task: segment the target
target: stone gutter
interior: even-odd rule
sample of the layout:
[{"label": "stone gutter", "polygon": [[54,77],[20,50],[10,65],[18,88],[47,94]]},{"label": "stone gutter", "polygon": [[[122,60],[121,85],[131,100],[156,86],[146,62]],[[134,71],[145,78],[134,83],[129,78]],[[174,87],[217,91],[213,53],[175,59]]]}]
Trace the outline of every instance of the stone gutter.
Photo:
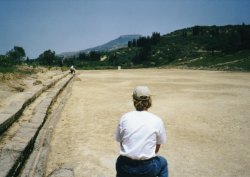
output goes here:
[{"label": "stone gutter", "polygon": [[0,177],[7,177],[18,176],[20,171],[25,163],[26,160],[29,156],[33,150],[35,142],[40,130],[43,126],[46,121],[49,109],[54,100],[56,99],[59,94],[67,85],[73,77],[73,75],[63,76],[53,81],[40,90],[32,96],[24,101],[22,107],[21,103],[16,104],[19,105],[18,110],[8,119],[14,119],[13,123],[19,116],[27,105],[38,97],[41,93],[54,85],[58,81],[62,78],[65,77],[62,83],[60,83],[57,87],[50,91],[46,98],[37,105],[35,113],[28,122],[23,123],[20,128],[11,140],[11,141],[4,145],[3,149],[0,152]]},{"label": "stone gutter", "polygon": [[5,107],[3,111],[0,112],[0,136],[19,118],[25,108],[37,98],[42,93],[54,85],[61,79],[65,77],[65,76],[69,74],[68,73],[64,74],[60,77],[55,79],[54,80],[45,82],[43,87],[33,92],[27,92],[22,95],[21,99],[11,103],[11,104]]}]

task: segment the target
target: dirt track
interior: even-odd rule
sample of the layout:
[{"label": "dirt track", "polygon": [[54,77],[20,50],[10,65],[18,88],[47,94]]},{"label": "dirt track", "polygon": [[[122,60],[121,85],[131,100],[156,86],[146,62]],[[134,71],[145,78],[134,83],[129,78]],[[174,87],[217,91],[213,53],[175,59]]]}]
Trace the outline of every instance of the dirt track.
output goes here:
[{"label": "dirt track", "polygon": [[131,98],[133,88],[137,85],[148,85],[153,93],[153,107],[149,110],[161,117],[164,121],[167,130],[168,142],[160,148],[160,154],[168,158],[169,164],[169,176],[174,177],[250,177],[250,142],[249,138],[250,132],[250,73],[221,72],[209,71],[141,69],[143,70],[89,71],[79,71],[72,87],[72,94],[65,106],[55,130],[51,144],[51,150],[48,163],[47,174],[59,166],[65,165],[74,168],[75,177],[115,177],[115,162],[119,152],[119,145],[114,140],[114,132],[119,119],[122,114],[133,109]]}]

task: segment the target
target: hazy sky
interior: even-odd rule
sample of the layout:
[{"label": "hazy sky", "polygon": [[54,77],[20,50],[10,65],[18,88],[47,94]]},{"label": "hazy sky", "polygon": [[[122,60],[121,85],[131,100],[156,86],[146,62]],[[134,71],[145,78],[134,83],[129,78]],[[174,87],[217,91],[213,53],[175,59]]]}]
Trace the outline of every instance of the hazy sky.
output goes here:
[{"label": "hazy sky", "polygon": [[162,34],[166,34],[180,28],[190,27],[196,25],[220,25],[250,23],[250,0],[0,0],[0,54],[4,54],[15,46],[20,46],[24,48],[29,58],[36,58],[43,52],[48,49],[54,50],[58,54],[64,52],[75,51],[103,44],[122,35],[129,34],[133,34],[150,35],[154,32],[159,32]]}]

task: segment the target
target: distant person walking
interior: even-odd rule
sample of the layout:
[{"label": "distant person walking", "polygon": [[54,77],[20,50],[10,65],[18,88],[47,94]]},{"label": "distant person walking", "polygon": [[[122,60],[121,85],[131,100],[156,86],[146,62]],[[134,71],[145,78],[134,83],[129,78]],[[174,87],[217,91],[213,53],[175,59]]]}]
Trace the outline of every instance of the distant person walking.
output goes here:
[{"label": "distant person walking", "polygon": [[160,146],[166,142],[166,133],[165,129],[164,124],[160,118],[152,113],[148,112],[148,108],[152,106],[151,93],[147,86],[137,86],[133,92],[133,99],[134,105],[136,110],[127,113],[122,116],[119,123],[117,127],[116,135],[116,139],[120,144],[120,155],[117,159],[116,164],[116,177],[168,177],[168,165],[167,161],[164,157],[156,155],[160,148]]},{"label": "distant person walking", "polygon": [[70,67],[70,72],[71,74],[75,74],[76,69],[75,69],[73,65]]}]

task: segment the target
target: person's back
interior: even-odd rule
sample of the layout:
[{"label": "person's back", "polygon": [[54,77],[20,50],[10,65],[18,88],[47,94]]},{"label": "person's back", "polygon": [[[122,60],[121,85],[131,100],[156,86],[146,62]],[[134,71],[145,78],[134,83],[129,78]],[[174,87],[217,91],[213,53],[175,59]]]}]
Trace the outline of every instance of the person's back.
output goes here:
[{"label": "person's back", "polygon": [[159,117],[147,111],[151,106],[152,100],[151,102],[150,92],[148,88],[144,86],[139,86],[135,88],[133,95],[134,105],[137,111],[132,111],[125,114],[121,117],[116,133],[116,140],[120,143],[121,147],[120,151],[120,155],[117,160],[116,167],[117,173],[117,177],[126,177],[139,175],[140,176],[154,177],[156,176],[163,177],[167,177],[168,175],[167,163],[166,159],[160,156],[156,156],[161,144],[166,143],[166,134],[163,122]]},{"label": "person's back", "polygon": [[[121,155],[128,156],[132,158],[132,159],[136,159],[141,160],[150,158],[154,156],[155,156],[155,149],[156,143],[157,137],[164,137],[162,138],[166,137],[160,135],[165,133],[164,127],[162,127],[163,123],[162,124],[161,119],[153,114],[146,111],[134,111],[126,114],[121,118],[120,125],[120,131],[122,132],[123,140],[122,138],[123,143],[123,147],[121,151]],[[161,144],[165,142],[165,138],[157,141],[157,144]],[[116,137],[119,138],[121,137]]]},{"label": "person's back", "polygon": [[73,65],[70,67],[70,72],[71,74],[75,74],[75,69]]}]

